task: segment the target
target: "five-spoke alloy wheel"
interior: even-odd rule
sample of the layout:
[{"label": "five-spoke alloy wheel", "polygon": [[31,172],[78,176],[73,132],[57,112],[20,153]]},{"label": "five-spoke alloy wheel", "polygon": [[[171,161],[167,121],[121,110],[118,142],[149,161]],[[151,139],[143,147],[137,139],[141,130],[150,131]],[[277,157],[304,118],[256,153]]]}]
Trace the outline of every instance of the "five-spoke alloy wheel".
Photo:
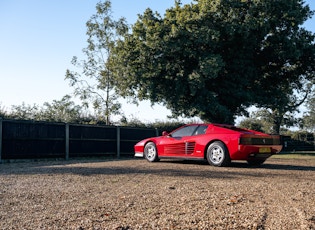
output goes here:
[{"label": "five-spoke alloy wheel", "polygon": [[153,142],[148,142],[145,146],[144,151],[144,155],[146,159],[150,162],[153,162],[158,161],[158,155],[157,151],[156,146]]},{"label": "five-spoke alloy wheel", "polygon": [[209,163],[210,164],[216,166],[228,166],[230,163],[231,162],[230,157],[228,151],[226,147],[223,143],[219,141],[216,141],[209,145],[209,146],[207,150],[206,157]]}]

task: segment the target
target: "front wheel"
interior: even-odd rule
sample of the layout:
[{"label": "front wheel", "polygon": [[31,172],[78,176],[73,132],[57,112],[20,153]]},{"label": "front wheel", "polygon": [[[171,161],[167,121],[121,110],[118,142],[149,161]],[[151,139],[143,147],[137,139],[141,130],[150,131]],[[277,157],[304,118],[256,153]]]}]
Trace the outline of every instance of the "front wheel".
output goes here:
[{"label": "front wheel", "polygon": [[144,155],[146,159],[150,162],[153,162],[158,161],[158,156],[156,146],[153,142],[150,142],[146,144],[144,150]]},{"label": "front wheel", "polygon": [[231,162],[230,157],[228,151],[226,147],[222,142],[218,141],[217,141],[215,142],[214,142],[208,147],[206,156],[207,158],[208,163],[214,166],[228,166],[230,163]]}]

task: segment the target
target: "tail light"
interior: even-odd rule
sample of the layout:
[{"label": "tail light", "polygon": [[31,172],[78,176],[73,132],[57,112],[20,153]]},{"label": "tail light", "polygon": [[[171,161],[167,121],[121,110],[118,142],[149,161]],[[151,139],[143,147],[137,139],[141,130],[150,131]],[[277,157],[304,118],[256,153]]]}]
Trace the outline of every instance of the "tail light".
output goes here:
[{"label": "tail light", "polygon": [[273,136],[241,136],[239,140],[239,144],[242,145],[280,145],[280,136],[276,135],[271,135]]}]

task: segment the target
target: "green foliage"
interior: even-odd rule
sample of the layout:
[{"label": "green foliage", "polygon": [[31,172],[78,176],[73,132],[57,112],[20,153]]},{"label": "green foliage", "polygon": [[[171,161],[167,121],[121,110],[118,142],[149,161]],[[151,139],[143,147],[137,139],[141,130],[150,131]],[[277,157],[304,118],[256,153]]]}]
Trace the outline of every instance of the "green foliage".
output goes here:
[{"label": "green foliage", "polygon": [[40,118],[40,110],[39,106],[35,104],[33,105],[26,105],[24,102],[20,105],[12,105],[10,115],[8,115],[9,118],[14,119],[33,120],[39,120]]},{"label": "green foliage", "polygon": [[307,131],[299,130],[301,131],[292,132],[291,134],[291,138],[295,140],[310,142],[314,142],[314,137],[315,137],[314,133],[312,133]]},{"label": "green foliage", "polygon": [[124,115],[120,120],[118,124],[118,125],[122,126],[137,127],[147,127],[145,123],[144,123],[139,119],[135,117],[132,117],[132,118],[128,120]]},{"label": "green foliage", "polygon": [[295,131],[297,132],[293,132],[291,136],[292,139],[302,141],[314,143],[314,134],[306,131]]},{"label": "green foliage", "polygon": [[260,121],[260,120],[252,118],[248,118],[243,120],[239,123],[238,127],[243,128],[257,131],[262,132],[266,132],[263,127],[264,126],[263,122]]},{"label": "green foliage", "polygon": [[172,131],[186,124],[184,121],[175,120],[173,121],[157,121],[153,123],[148,124],[147,127],[150,128],[154,128],[158,130],[159,131],[159,135],[161,136],[163,131],[171,132]]},{"label": "green foliage", "polygon": [[148,9],[142,14],[132,28],[132,32],[119,41],[111,57],[116,68],[114,68],[120,94],[124,96],[132,96],[140,100],[149,99],[153,103],[161,103],[171,110],[174,116],[197,116],[206,121],[216,122],[233,123],[235,116],[245,114],[248,106],[253,105],[270,109],[274,111],[279,108],[278,114],[280,118],[289,109],[294,111],[294,107],[284,107],[297,99],[291,97],[294,91],[300,92],[304,90],[304,83],[314,79],[314,35],[300,26],[313,14],[308,7],[300,0],[281,0],[277,1],[261,0],[250,1],[228,0],[214,1],[200,0],[195,4],[181,6],[177,1],[174,7],[167,10],[164,18]]},{"label": "green foliage", "polygon": [[74,104],[69,95],[65,95],[61,100],[55,100],[51,103],[46,102],[41,106],[35,104],[33,105],[26,105],[24,102],[20,105],[15,105],[11,106],[10,112],[6,112],[4,118],[10,119],[27,120],[45,121],[52,122],[69,122],[76,123],[81,121],[82,117],[82,107]]},{"label": "green foliage", "polygon": [[[157,121],[148,123],[144,123],[140,120],[139,119],[134,117],[128,120],[126,117],[123,117],[118,125],[123,126],[136,127],[149,128],[153,128],[158,130],[159,131],[159,135],[162,135],[162,132],[165,131],[170,132],[183,125],[187,123],[187,122],[179,120],[173,119],[168,120],[170,121]],[[199,123],[197,122],[191,121],[188,123]]]},{"label": "green foliage", "polygon": [[307,130],[314,132],[315,132],[315,89],[308,99],[306,104],[306,108],[309,110],[304,114],[303,118],[303,122],[302,127]]},{"label": "green foliage", "polygon": [[[275,134],[284,134],[289,130],[285,127],[299,126],[300,118],[296,118],[293,113],[289,113],[283,114],[285,115],[280,118],[279,119],[280,116],[273,111],[269,109],[259,109],[251,113],[249,117],[244,119],[240,122],[239,126],[246,128],[248,128],[259,131],[262,131],[266,133]],[[275,127],[275,122],[279,122],[279,128],[277,131],[278,126]]]},{"label": "green foliage", "polygon": [[[70,95],[66,95],[60,100],[53,100],[53,102],[46,102],[41,105],[26,105],[24,102],[20,105],[13,105],[9,111],[6,111],[5,108],[0,106],[0,119],[32,120],[39,121],[56,122],[75,123],[79,124],[102,125],[106,125],[106,122],[96,114],[92,114],[86,110],[84,106],[79,105],[75,104]],[[140,120],[138,118],[134,117],[128,120],[126,117],[122,116],[122,120],[115,122],[115,125],[121,126],[149,128],[155,128],[159,130],[161,135],[161,131],[167,131],[169,132],[187,123],[188,122],[173,119],[169,121],[157,121],[149,123],[144,123]],[[191,120],[189,123],[196,123],[200,121]]]},{"label": "green foliage", "polygon": [[48,121],[61,122],[78,122],[79,118],[81,117],[82,107],[74,103],[69,95],[65,95],[60,101],[54,99],[52,103],[45,102],[39,113],[39,117],[38,120]]},{"label": "green foliage", "polygon": [[7,118],[8,114],[8,113],[5,108],[4,105],[3,107],[1,101],[0,103],[0,119],[3,118]]},{"label": "green foliage", "polygon": [[128,29],[124,17],[116,21],[112,19],[111,2],[108,0],[103,3],[99,2],[96,6],[96,14],[92,16],[86,24],[88,37],[87,41],[88,45],[83,51],[86,59],[79,61],[77,57],[73,57],[72,64],[79,69],[81,69],[81,72],[66,70],[66,79],[70,81],[70,86],[74,87],[74,95],[79,96],[79,97],[87,107],[92,106],[100,119],[104,120],[105,124],[111,124],[110,119],[111,115],[116,115],[120,113],[121,105],[118,101],[118,96],[115,92],[115,82],[112,76],[112,65],[109,59],[112,50],[118,38],[124,34]]}]

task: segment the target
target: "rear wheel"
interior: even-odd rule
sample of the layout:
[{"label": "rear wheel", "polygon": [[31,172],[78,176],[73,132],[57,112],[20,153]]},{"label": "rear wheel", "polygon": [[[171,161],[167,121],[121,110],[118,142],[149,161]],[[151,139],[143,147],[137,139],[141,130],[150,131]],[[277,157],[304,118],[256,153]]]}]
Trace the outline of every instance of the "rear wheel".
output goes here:
[{"label": "rear wheel", "polygon": [[217,141],[215,142],[214,142],[208,147],[206,156],[207,158],[208,163],[215,166],[228,166],[230,163],[231,162],[230,157],[228,151],[226,147],[222,142],[218,141]]},{"label": "rear wheel", "polygon": [[146,159],[150,162],[153,162],[158,161],[158,156],[156,146],[153,142],[150,142],[146,144],[144,150],[144,155]]}]

